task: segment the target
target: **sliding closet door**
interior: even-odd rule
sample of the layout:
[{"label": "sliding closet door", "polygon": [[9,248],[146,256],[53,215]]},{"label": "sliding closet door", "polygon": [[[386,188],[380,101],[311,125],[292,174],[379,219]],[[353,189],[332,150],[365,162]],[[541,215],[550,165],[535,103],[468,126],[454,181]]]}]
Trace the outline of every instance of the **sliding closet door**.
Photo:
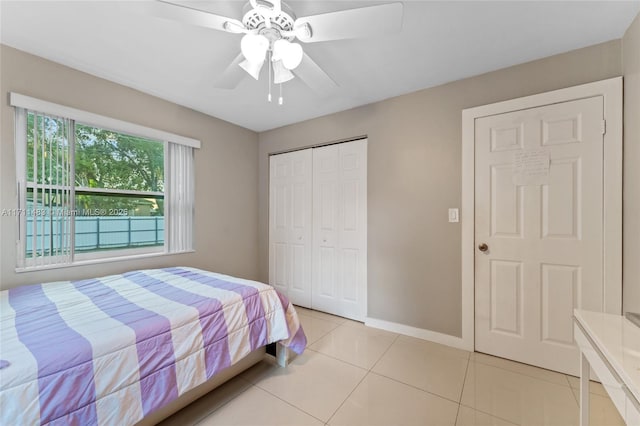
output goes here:
[{"label": "sliding closet door", "polygon": [[364,320],[366,313],[366,266],[367,256],[366,245],[367,223],[367,140],[361,140],[352,142],[332,145],[313,149],[313,255],[312,308],[357,320]]},{"label": "sliding closet door", "polygon": [[312,212],[312,149],[270,156],[270,188],[269,283],[288,297],[293,304],[311,308]]}]

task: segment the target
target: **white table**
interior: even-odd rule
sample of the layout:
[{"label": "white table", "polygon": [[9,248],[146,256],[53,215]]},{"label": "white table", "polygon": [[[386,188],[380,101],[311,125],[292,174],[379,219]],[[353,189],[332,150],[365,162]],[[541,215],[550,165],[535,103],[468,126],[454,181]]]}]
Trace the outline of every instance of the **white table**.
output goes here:
[{"label": "white table", "polygon": [[622,316],[582,310],[574,310],[574,323],[575,339],[581,351],[580,386],[580,425],[589,426],[589,388],[590,366],[596,374],[622,417],[628,425],[640,425],[640,328]]}]

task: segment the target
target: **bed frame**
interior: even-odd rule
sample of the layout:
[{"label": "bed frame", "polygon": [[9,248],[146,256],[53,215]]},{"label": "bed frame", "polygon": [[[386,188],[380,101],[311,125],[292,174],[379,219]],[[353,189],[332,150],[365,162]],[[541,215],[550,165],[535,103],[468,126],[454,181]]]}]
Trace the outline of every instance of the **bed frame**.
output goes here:
[{"label": "bed frame", "polygon": [[[134,425],[136,426],[154,426],[187,406],[259,362],[269,356],[266,351],[266,347],[262,347],[252,352],[232,366],[222,371],[209,380],[185,393],[167,405],[155,411]],[[293,358],[293,354],[290,350],[277,342],[275,360],[280,367],[286,367]]]}]

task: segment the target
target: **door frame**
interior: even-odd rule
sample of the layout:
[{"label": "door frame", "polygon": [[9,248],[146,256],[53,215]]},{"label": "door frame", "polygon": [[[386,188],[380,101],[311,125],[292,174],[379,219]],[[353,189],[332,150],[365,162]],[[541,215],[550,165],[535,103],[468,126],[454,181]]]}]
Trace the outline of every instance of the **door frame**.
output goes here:
[{"label": "door frame", "polygon": [[462,315],[462,345],[466,350],[474,351],[475,347],[475,176],[475,120],[483,117],[597,96],[604,96],[604,118],[606,122],[606,131],[604,135],[604,193],[603,197],[604,211],[603,237],[604,241],[604,312],[621,315],[622,309],[622,123],[623,105],[622,91],[623,77],[613,78],[515,99],[462,110],[462,201],[461,205]]}]

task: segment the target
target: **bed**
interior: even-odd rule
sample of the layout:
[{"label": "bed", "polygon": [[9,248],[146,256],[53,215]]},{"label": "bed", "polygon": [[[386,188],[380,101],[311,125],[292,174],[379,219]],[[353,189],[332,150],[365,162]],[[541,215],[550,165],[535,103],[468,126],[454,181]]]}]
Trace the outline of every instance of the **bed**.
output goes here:
[{"label": "bed", "polygon": [[130,425],[153,418],[159,420],[168,414],[166,407],[178,408],[176,401],[195,398],[210,388],[208,384],[223,381],[239,365],[246,367],[260,359],[267,344],[276,342],[294,353],[302,353],[306,345],[306,339],[294,308],[286,298],[265,284],[187,267],[132,271],[124,274],[79,281],[57,282],[20,287],[0,292],[0,424],[103,425]]}]

